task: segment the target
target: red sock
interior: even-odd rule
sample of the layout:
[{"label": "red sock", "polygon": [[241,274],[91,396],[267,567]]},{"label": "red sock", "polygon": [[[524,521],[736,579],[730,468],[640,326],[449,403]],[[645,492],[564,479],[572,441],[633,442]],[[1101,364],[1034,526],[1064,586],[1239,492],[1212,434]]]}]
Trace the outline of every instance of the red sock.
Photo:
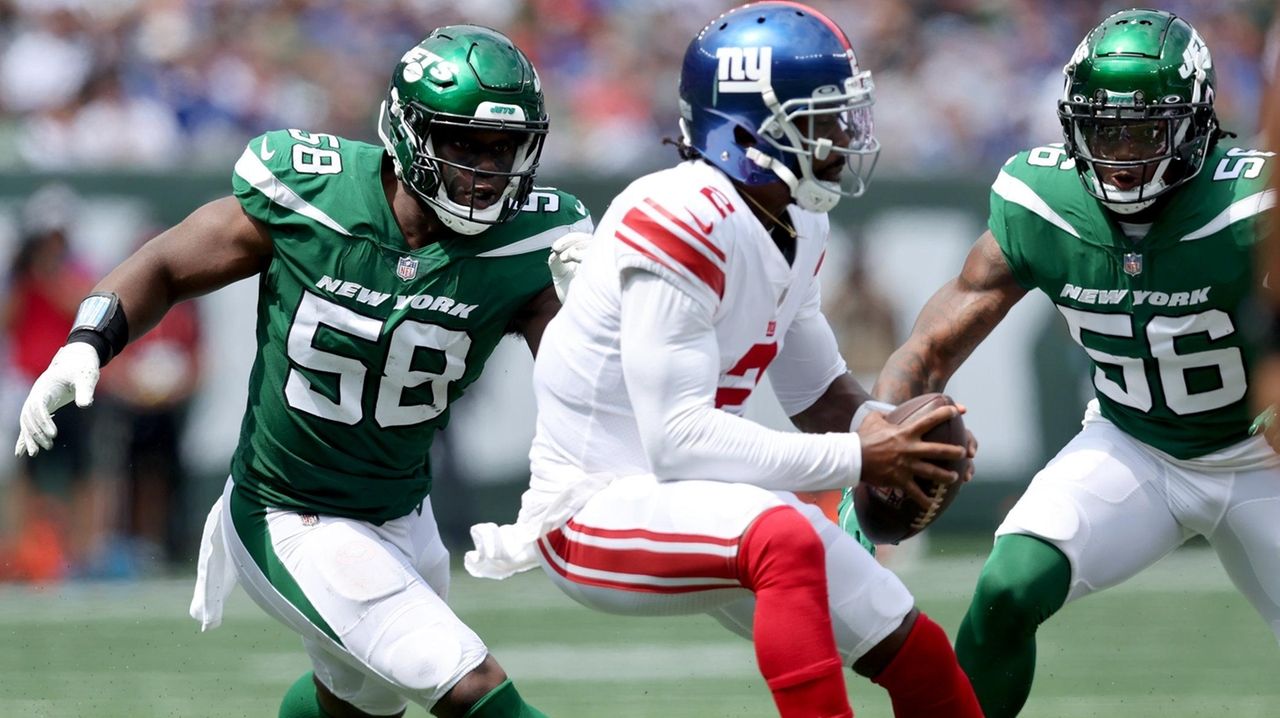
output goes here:
[{"label": "red sock", "polygon": [[896,718],[982,718],[983,714],[969,681],[959,666],[951,645],[944,631],[924,614],[920,613],[906,640],[887,667],[872,680],[886,689],[890,695]]},{"label": "red sock", "polygon": [[853,714],[848,702],[841,660],[836,647],[828,604],[824,548],[812,525],[792,507],[782,506],[764,512],[744,534],[738,552],[739,571],[743,584],[754,591],[756,601],[753,632],[758,665],[783,718],[852,718]]}]

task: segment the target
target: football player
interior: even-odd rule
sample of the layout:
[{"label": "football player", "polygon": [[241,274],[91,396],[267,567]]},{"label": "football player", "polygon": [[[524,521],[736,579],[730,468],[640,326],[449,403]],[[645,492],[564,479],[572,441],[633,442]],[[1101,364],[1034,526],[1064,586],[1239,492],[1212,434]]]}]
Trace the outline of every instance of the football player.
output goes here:
[{"label": "football player", "polygon": [[[398,62],[380,113],[382,147],[297,129],[270,132],[252,140],[234,166],[233,196],[210,202],[139,250],[108,275],[84,301],[69,340],[34,386],[22,410],[18,454],[47,450],[57,430],[49,414],[71,401],[90,404],[100,367],[149,328],[176,302],[251,276],[258,276],[257,347],[240,439],[224,492],[206,521],[192,614],[206,628],[219,624],[223,600],[237,580],[265,611],[301,635],[314,669],[291,687],[279,712],[283,718],[402,715],[411,700],[439,716],[542,716],[523,701],[483,643],[446,605],[450,565],[432,513],[427,455],[433,436],[504,334],[520,333],[536,354],[548,320],[560,306],[548,266],[548,246],[569,232],[592,229],[583,205],[567,193],[532,186],[548,124],[536,69],[508,38],[487,28],[461,25],[439,28]],[[573,268],[556,267],[562,283]]]},{"label": "football player", "polygon": [[1275,201],[1266,180],[1273,153],[1225,146],[1214,110],[1214,68],[1209,50],[1190,24],[1168,12],[1134,9],[1111,15],[1087,35],[1065,68],[1065,91],[1057,107],[1066,142],[1024,150],[1007,161],[991,187],[989,229],[977,240],[957,277],[945,285],[925,305],[907,342],[890,358],[872,393],[892,403],[943,387],[962,362],[1025,294],[1037,288],[1048,296],[1091,361],[1096,396],[1084,413],[1083,428],[1036,477],[1000,526],[958,635],[957,652],[989,718],[1015,716],[1029,696],[1035,665],[1036,628],[1068,602],[1119,583],[1145,569],[1197,533],[1208,539],[1235,584],[1275,632],[1280,624],[1280,460],[1260,436],[1252,436],[1246,379],[1252,355],[1241,313],[1256,286],[1252,255],[1258,221]]},{"label": "football player", "polygon": [[[1277,220],[1277,209],[1270,210],[1271,217],[1262,228],[1263,237],[1260,246],[1257,274],[1262,278],[1259,300],[1262,330],[1263,355],[1254,368],[1251,390],[1254,408],[1261,412],[1256,428],[1265,435],[1273,447],[1280,450],[1280,423],[1276,417],[1276,407],[1280,405],[1280,224]],[[1271,83],[1265,96],[1263,111],[1263,139],[1268,150],[1280,147],[1280,60],[1271,72]],[[1280,183],[1280,173],[1271,172],[1271,187],[1274,191]]]},{"label": "football player", "polygon": [[[931,458],[964,458],[966,448],[921,441],[922,432],[960,411],[949,406],[904,426],[889,424],[847,372],[819,303],[817,275],[828,236],[828,213],[842,197],[861,195],[879,148],[871,124],[872,81],[857,62],[846,34],[825,16],[795,2],[762,2],[737,8],[711,22],[686,49],[679,90],[684,163],[638,179],[614,200],[586,254],[565,308],[549,327],[534,370],[538,413],[531,482],[515,525],[476,525],[466,567],[475,575],[496,578],[539,565],[561,590],[591,609],[630,615],[709,614],[732,631],[754,639],[759,667],[782,716],[851,716],[843,671],[848,666],[888,689],[898,716],[979,716],[976,700],[942,629],[918,610],[904,584],[813,506],[796,500],[795,491],[841,488],[862,481],[899,488],[926,504],[912,473],[955,482],[957,475],[926,462]],[[803,433],[773,432],[740,416],[766,368],[783,406]]]}]

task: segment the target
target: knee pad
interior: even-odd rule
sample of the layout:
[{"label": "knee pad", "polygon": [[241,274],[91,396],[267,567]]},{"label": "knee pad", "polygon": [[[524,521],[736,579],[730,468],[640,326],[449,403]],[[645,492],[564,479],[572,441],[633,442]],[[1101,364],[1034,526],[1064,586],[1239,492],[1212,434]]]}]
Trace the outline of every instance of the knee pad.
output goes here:
[{"label": "knee pad", "polygon": [[396,632],[392,625],[368,658],[369,665],[407,697],[429,709],[463,677],[478,666],[487,654],[487,649],[478,636],[460,624],[453,626],[437,624],[419,626]]},{"label": "knee pad", "polygon": [[743,584],[749,588],[758,589],[762,581],[786,575],[801,580],[825,579],[825,548],[812,524],[797,509],[783,505],[766,510],[744,532],[739,551],[739,571]]},{"label": "knee pad", "polygon": [[1035,537],[1023,535],[1005,535],[998,540],[980,575],[974,597],[970,615],[979,621],[1004,626],[1019,632],[1032,632],[1064,604],[1070,585],[1071,571],[1069,561],[1056,547]]}]

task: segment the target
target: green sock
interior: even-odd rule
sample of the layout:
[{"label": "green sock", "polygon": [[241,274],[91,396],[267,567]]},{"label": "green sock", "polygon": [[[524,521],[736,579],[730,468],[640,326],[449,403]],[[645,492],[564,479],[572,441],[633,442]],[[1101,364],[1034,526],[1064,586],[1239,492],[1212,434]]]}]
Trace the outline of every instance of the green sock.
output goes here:
[{"label": "green sock", "polygon": [[330,718],[329,714],[320,707],[312,672],[306,672],[288,690],[283,700],[279,711],[278,718]]},{"label": "green sock", "polygon": [[1034,676],[1036,655],[1035,634],[1037,627],[1063,606],[1070,586],[1071,570],[1067,558],[1054,546],[1037,538],[1023,535],[1007,535],[998,539],[981,572],[971,604],[958,632],[955,647],[960,664],[969,677],[987,718],[1010,718],[1017,715],[1028,698]]},{"label": "green sock", "polygon": [[853,537],[873,556],[877,553],[875,545],[861,530],[854,507],[852,488],[845,488],[839,507],[837,517],[840,528]]},{"label": "green sock", "polygon": [[484,696],[465,714],[463,718],[548,718],[545,714],[525,702],[516,689],[511,680],[507,679]]}]

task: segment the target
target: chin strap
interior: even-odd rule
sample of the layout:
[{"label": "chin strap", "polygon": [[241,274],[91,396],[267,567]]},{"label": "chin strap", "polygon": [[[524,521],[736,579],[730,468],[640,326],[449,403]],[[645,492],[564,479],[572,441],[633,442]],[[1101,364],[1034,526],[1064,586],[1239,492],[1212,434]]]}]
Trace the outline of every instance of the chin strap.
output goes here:
[{"label": "chin strap", "polygon": [[826,187],[819,181],[807,178],[800,179],[782,162],[762,152],[753,146],[746,150],[746,157],[761,168],[772,172],[789,187],[792,197],[801,208],[809,211],[821,213],[829,212],[838,204],[841,194]]}]

